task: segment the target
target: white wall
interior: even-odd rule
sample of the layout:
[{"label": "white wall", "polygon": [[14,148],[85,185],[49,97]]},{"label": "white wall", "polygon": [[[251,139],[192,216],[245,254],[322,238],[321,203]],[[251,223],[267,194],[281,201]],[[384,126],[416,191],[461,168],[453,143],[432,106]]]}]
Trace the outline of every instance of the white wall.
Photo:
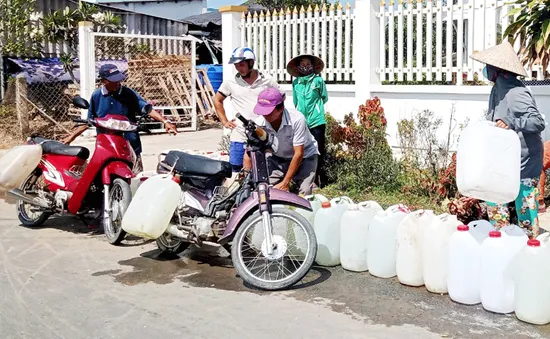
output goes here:
[{"label": "white wall", "polygon": [[207,7],[207,0],[195,1],[187,1],[148,2],[138,2],[126,3],[118,2],[108,3],[108,5],[113,7],[132,11],[138,13],[174,20],[180,20],[186,17],[203,13],[203,9]]},{"label": "white wall", "polygon": [[[456,124],[463,123],[468,117],[471,122],[483,120],[488,106],[488,100],[491,88],[487,86],[404,86],[386,86],[380,85],[372,88],[371,95],[379,97],[388,122],[387,129],[389,145],[396,148],[399,144],[397,129],[397,122],[403,119],[410,119],[417,112],[427,109],[432,111],[444,121],[439,131],[439,137],[442,141],[447,135],[449,118],[453,103],[455,107],[455,114]],[[329,100],[325,107],[327,112],[339,120],[352,111],[357,117],[358,105],[355,99],[355,90],[353,85],[327,85]],[[538,108],[548,121],[550,117],[550,86],[535,86],[530,88],[535,98]],[[286,106],[293,106],[291,85],[281,85],[287,94]],[[543,138],[550,141],[550,127],[543,132]],[[455,138],[460,130],[457,125],[454,134]]]}]

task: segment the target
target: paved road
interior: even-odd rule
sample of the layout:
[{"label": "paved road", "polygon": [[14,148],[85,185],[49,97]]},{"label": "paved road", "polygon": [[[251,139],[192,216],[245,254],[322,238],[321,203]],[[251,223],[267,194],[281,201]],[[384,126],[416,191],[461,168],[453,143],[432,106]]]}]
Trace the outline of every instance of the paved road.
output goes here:
[{"label": "paved road", "polygon": [[27,229],[19,225],[12,205],[0,200],[0,339],[21,338],[129,338],[136,339],[172,337],[187,338],[400,338],[550,338],[550,326],[538,327],[520,323],[511,315],[496,315],[483,311],[480,306],[463,306],[451,302],[448,297],[428,293],[424,288],[403,287],[394,279],[375,279],[367,273],[350,273],[339,268],[331,269],[316,268],[294,289],[286,292],[268,293],[247,288],[235,274],[227,258],[217,256],[214,250],[206,251],[188,250],[183,257],[169,260],[159,258],[155,244],[132,239],[119,248],[109,245],[98,232],[69,217],[52,218],[42,229]]}]

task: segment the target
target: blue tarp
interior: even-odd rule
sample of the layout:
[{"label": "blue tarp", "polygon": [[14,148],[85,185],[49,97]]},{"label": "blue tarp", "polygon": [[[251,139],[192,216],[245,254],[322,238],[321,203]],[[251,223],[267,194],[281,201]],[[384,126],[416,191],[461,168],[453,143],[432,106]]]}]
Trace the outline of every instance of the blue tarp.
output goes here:
[{"label": "blue tarp", "polygon": [[[46,83],[57,82],[71,81],[71,77],[65,70],[59,58],[24,59],[10,58],[7,59],[19,67],[16,73],[24,73],[28,84]],[[115,64],[122,72],[126,73],[128,68],[127,61],[125,60],[102,60],[96,62],[96,71],[95,75],[97,76],[100,67],[104,64]],[[79,63],[78,58],[73,61],[75,68],[73,72],[76,79],[78,82],[80,79],[80,72],[78,67]]]}]

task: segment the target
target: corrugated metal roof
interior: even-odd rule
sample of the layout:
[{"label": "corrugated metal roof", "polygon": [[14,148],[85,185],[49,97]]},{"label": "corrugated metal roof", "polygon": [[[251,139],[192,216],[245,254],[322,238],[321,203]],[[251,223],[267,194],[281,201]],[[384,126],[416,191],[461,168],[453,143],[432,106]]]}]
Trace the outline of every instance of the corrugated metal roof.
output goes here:
[{"label": "corrugated metal roof", "polygon": [[[210,23],[217,26],[221,26],[221,14],[218,10],[217,12],[212,12],[195,15],[191,16],[181,19],[182,22],[193,25],[201,27],[207,27]],[[248,6],[248,10],[253,13],[255,12],[259,12],[263,10],[264,12],[268,9],[263,6],[255,4],[249,5],[245,2],[242,6]]]}]

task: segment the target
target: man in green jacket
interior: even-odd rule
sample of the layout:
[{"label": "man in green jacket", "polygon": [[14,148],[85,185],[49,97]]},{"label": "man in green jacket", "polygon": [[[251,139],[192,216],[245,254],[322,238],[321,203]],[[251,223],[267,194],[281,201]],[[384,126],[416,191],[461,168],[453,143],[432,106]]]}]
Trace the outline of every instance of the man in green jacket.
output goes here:
[{"label": "man in green jacket", "polygon": [[324,67],[324,62],[318,57],[311,55],[301,55],[292,59],[287,65],[287,71],[295,78],[293,81],[293,101],[296,109],[305,116],[307,125],[311,133],[317,142],[319,153],[317,172],[315,182],[320,187],[326,185],[326,175],[324,171],[325,139],[325,133],[326,125],[324,104],[328,101],[328,96],[326,86],[323,78],[319,75],[322,71]]}]

